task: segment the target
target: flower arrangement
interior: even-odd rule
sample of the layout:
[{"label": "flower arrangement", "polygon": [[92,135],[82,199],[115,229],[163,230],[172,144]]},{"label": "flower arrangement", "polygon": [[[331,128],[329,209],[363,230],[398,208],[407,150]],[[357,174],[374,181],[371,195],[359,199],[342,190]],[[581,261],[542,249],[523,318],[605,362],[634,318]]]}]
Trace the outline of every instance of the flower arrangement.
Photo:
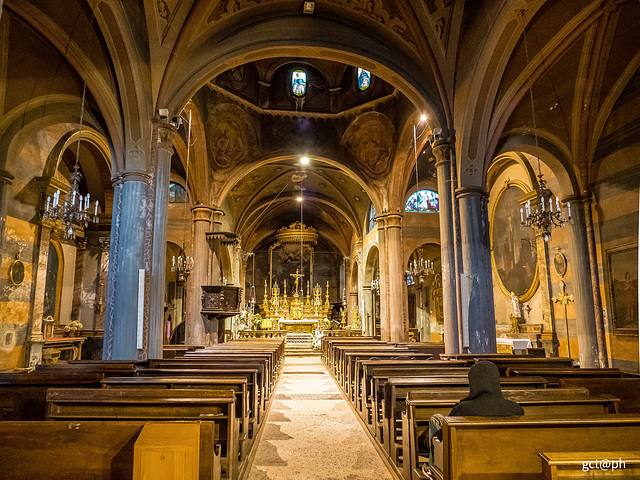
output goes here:
[{"label": "flower arrangement", "polygon": [[72,321],[64,327],[64,331],[70,334],[74,334],[78,329],[82,329],[83,325],[79,322],[75,320],[73,321]]},{"label": "flower arrangement", "polygon": [[262,323],[262,318],[260,314],[258,313],[257,313],[253,315],[252,324],[253,330],[257,330],[261,329]]}]

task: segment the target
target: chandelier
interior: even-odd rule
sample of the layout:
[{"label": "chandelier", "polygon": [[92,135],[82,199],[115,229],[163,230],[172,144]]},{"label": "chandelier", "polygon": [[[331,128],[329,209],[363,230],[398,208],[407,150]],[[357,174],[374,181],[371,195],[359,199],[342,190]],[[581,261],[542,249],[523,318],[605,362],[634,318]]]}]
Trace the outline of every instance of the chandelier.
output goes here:
[{"label": "chandelier", "polygon": [[[177,272],[178,282],[185,282],[190,274],[195,262],[192,257],[186,255],[186,247],[185,234],[183,231],[183,242],[182,247],[178,256],[172,256],[172,265],[171,272]],[[189,113],[189,119],[187,139],[186,179],[187,185],[189,180],[189,161],[191,138],[191,125],[192,115],[190,110]],[[187,218],[187,212],[186,210],[187,202],[184,202],[184,218]]]},{"label": "chandelier", "polygon": [[409,262],[409,269],[404,273],[407,277],[408,281],[412,281],[409,283],[415,283],[416,278],[421,285],[424,281],[425,277],[434,273],[434,267],[432,261],[423,259],[422,254],[422,249],[418,249],[418,259],[414,258],[413,262]]},{"label": "chandelier", "polygon": [[89,211],[90,207],[90,192],[84,197],[79,193],[80,182],[83,176],[80,172],[79,158],[80,156],[80,144],[82,135],[83,119],[85,107],[86,89],[86,81],[83,90],[80,117],[80,124],[74,168],[70,176],[71,189],[68,195],[69,200],[62,203],[60,189],[57,190],[52,199],[50,195],[47,198],[46,205],[42,215],[42,220],[45,221],[61,222],[63,226],[63,231],[65,239],[74,239],[76,236],[76,227],[86,229],[90,223],[98,223],[98,210],[99,202],[96,200],[93,214]]},{"label": "chandelier", "polygon": [[[521,214],[521,225],[533,228],[535,232],[541,234],[546,243],[551,237],[551,227],[562,227],[567,221],[571,220],[571,207],[570,202],[567,202],[567,219],[563,218],[560,202],[557,196],[555,198],[555,203],[553,194],[546,186],[546,182],[541,171],[539,153],[539,145],[537,133],[537,126],[533,94],[533,80],[529,86],[529,94],[531,106],[533,126],[533,131],[537,156],[536,156],[538,171],[537,180],[537,186],[535,189],[536,196],[532,203],[529,199],[520,210]],[[529,65],[529,55],[526,32],[526,25],[524,15],[524,10],[522,10],[523,38],[527,65]]]},{"label": "chandelier", "polygon": [[185,243],[183,243],[180,253],[177,257],[173,255],[172,261],[172,265],[171,272],[177,272],[178,281],[185,282],[190,274],[192,269],[194,265],[194,261],[192,257],[186,255],[185,250]]}]

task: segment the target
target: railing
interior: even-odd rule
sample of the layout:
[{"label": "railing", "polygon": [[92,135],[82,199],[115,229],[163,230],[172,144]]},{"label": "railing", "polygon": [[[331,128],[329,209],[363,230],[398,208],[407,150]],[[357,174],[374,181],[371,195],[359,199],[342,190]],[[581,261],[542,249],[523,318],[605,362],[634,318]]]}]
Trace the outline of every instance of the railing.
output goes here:
[{"label": "railing", "polygon": [[288,331],[285,330],[239,330],[237,333],[238,338],[278,338],[285,337]]},{"label": "railing", "polygon": [[337,330],[323,330],[324,336],[337,337],[349,337],[362,336],[362,331],[360,330],[339,329]]}]

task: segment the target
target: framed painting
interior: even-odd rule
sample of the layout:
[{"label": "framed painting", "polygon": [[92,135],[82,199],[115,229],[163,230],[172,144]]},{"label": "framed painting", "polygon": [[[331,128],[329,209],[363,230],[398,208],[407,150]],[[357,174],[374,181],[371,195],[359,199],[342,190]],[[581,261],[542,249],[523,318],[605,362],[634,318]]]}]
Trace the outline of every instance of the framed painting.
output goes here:
[{"label": "framed painting", "polygon": [[638,245],[634,244],[607,250],[607,262],[612,323],[615,334],[638,334]]},{"label": "framed painting", "polygon": [[520,199],[530,190],[526,184],[510,180],[499,192],[494,203],[490,219],[491,228],[492,264],[494,275],[500,288],[507,297],[511,297],[512,292],[517,296],[520,302],[525,302],[533,296],[539,284],[536,239],[533,229],[521,226]]}]

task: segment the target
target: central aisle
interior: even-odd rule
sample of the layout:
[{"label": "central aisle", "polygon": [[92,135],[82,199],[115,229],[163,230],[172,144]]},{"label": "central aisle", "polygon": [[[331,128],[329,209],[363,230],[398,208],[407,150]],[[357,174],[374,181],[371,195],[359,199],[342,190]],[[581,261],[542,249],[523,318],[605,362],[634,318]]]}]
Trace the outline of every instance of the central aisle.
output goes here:
[{"label": "central aisle", "polygon": [[282,479],[319,480],[384,480],[392,478],[361,425],[322,363],[319,356],[286,356],[283,372],[248,476],[249,480],[278,480]]}]

